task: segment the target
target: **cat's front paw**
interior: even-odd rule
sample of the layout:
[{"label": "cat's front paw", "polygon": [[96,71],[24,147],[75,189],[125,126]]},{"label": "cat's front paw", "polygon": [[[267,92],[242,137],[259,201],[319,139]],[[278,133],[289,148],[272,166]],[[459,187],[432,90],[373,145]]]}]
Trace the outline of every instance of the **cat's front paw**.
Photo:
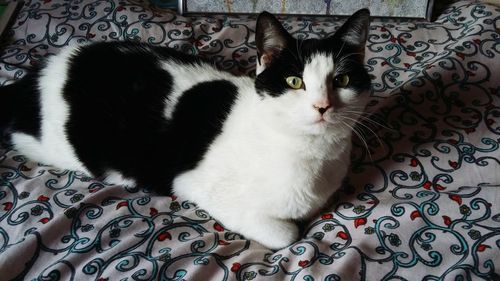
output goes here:
[{"label": "cat's front paw", "polygon": [[259,227],[254,228],[254,233],[247,234],[247,237],[255,240],[261,244],[269,248],[274,249],[281,249],[291,245],[299,239],[299,230],[297,225],[293,222],[276,219],[265,219],[258,222]]}]

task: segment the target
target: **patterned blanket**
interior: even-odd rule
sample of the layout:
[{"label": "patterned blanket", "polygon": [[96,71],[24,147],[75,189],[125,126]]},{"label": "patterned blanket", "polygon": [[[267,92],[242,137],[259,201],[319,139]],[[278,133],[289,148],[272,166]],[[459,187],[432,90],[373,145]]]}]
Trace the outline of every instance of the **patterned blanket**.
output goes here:
[{"label": "patterned blanket", "polygon": [[[367,48],[366,67],[374,78],[368,114],[358,128],[360,134],[354,138],[353,162],[343,187],[322,214],[303,224],[303,239],[282,250],[272,251],[225,228],[205,211],[182,198],[157,196],[143,187],[126,188],[104,184],[77,171],[60,170],[33,162],[4,145],[0,150],[0,280],[348,280],[500,280],[500,7],[466,1],[453,4],[432,22],[373,20]],[[141,0],[27,0],[16,20],[0,55],[0,82],[7,83],[24,75],[26,66],[38,63],[43,56],[57,52],[62,46],[79,42],[110,40],[139,40],[209,57],[221,67],[235,73],[251,73],[255,67],[254,16],[203,16],[183,17],[169,11],[157,9]],[[344,19],[330,17],[283,17],[287,29],[300,38],[323,37],[333,32]]]}]

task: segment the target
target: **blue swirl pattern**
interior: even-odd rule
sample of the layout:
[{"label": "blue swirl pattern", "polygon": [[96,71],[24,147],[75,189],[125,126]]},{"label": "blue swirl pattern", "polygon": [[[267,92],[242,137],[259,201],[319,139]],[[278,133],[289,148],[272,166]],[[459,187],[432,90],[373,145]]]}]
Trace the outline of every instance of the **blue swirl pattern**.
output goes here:
[{"label": "blue swirl pattern", "polygon": [[[358,128],[363,138],[353,138],[352,166],[343,186],[322,213],[303,225],[303,239],[282,250],[272,251],[225,228],[205,211],[180,198],[160,197],[141,187],[130,188],[108,185],[75,171],[59,170],[32,162],[5,145],[0,150],[0,275],[6,280],[310,280],[500,280],[500,82],[498,78],[500,49],[500,7],[463,1],[451,5],[434,22],[382,20],[373,20],[368,40],[366,66],[373,78],[369,115],[364,116]],[[207,57],[224,69],[239,74],[252,74],[256,62],[254,32],[255,16],[216,15],[183,17],[168,10],[160,9],[143,0],[27,0],[9,32],[0,56],[0,83],[5,84],[23,76],[28,66],[35,65],[45,56],[56,53],[64,45],[107,40],[137,40]],[[298,38],[321,38],[333,33],[343,20],[335,17],[288,17],[281,18],[287,30]]]}]

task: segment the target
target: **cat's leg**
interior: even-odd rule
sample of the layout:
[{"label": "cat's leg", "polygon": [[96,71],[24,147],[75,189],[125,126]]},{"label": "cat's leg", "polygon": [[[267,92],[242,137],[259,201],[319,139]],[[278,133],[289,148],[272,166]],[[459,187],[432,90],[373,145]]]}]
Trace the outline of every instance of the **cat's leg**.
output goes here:
[{"label": "cat's leg", "polygon": [[108,170],[100,177],[102,178],[104,183],[112,185],[120,185],[124,187],[135,187],[137,184],[135,180],[134,179],[125,177],[123,174],[118,171],[114,170]]},{"label": "cat's leg", "polygon": [[247,216],[246,219],[239,221],[241,232],[246,238],[254,240],[271,249],[280,249],[291,245],[299,239],[299,227],[292,221],[274,218],[267,216]]}]

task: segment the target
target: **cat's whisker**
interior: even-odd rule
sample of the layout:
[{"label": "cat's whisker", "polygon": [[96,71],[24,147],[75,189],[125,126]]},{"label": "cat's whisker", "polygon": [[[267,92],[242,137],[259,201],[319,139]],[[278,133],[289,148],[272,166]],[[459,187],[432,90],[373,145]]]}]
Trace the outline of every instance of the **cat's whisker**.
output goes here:
[{"label": "cat's whisker", "polygon": [[341,58],[341,60],[346,59],[354,55],[361,55],[364,53],[360,52],[352,52],[354,53],[349,53],[345,55],[344,54]]},{"label": "cat's whisker", "polygon": [[350,125],[346,122],[342,120],[339,120],[339,121],[353,131],[358,137],[361,140],[365,147],[368,155],[372,163],[374,162],[370,151],[367,143],[362,135],[362,134],[359,133],[356,128]]},{"label": "cat's whisker", "polygon": [[346,110],[342,111],[346,113],[359,114],[356,116],[377,126],[379,126],[392,132],[397,132],[396,130],[390,127],[370,118],[371,115],[366,116],[366,112],[358,111]]},{"label": "cat's whisker", "polygon": [[343,56],[337,61],[335,62],[336,66],[335,72],[338,73],[340,73],[348,71],[350,66],[351,66],[351,63],[348,62],[348,60],[351,56],[356,55],[360,55],[363,53],[359,53],[350,53]]},{"label": "cat's whisker", "polygon": [[371,132],[375,137],[379,143],[381,147],[385,150],[386,149],[384,144],[378,135],[368,126],[357,120],[353,118],[352,118],[342,115],[341,117],[352,121],[356,124],[360,124],[358,125],[362,126]]},{"label": "cat's whisker", "polygon": [[343,40],[343,44],[342,44],[340,49],[336,55],[334,59],[336,60],[340,54],[341,54],[346,42],[344,41]]}]

